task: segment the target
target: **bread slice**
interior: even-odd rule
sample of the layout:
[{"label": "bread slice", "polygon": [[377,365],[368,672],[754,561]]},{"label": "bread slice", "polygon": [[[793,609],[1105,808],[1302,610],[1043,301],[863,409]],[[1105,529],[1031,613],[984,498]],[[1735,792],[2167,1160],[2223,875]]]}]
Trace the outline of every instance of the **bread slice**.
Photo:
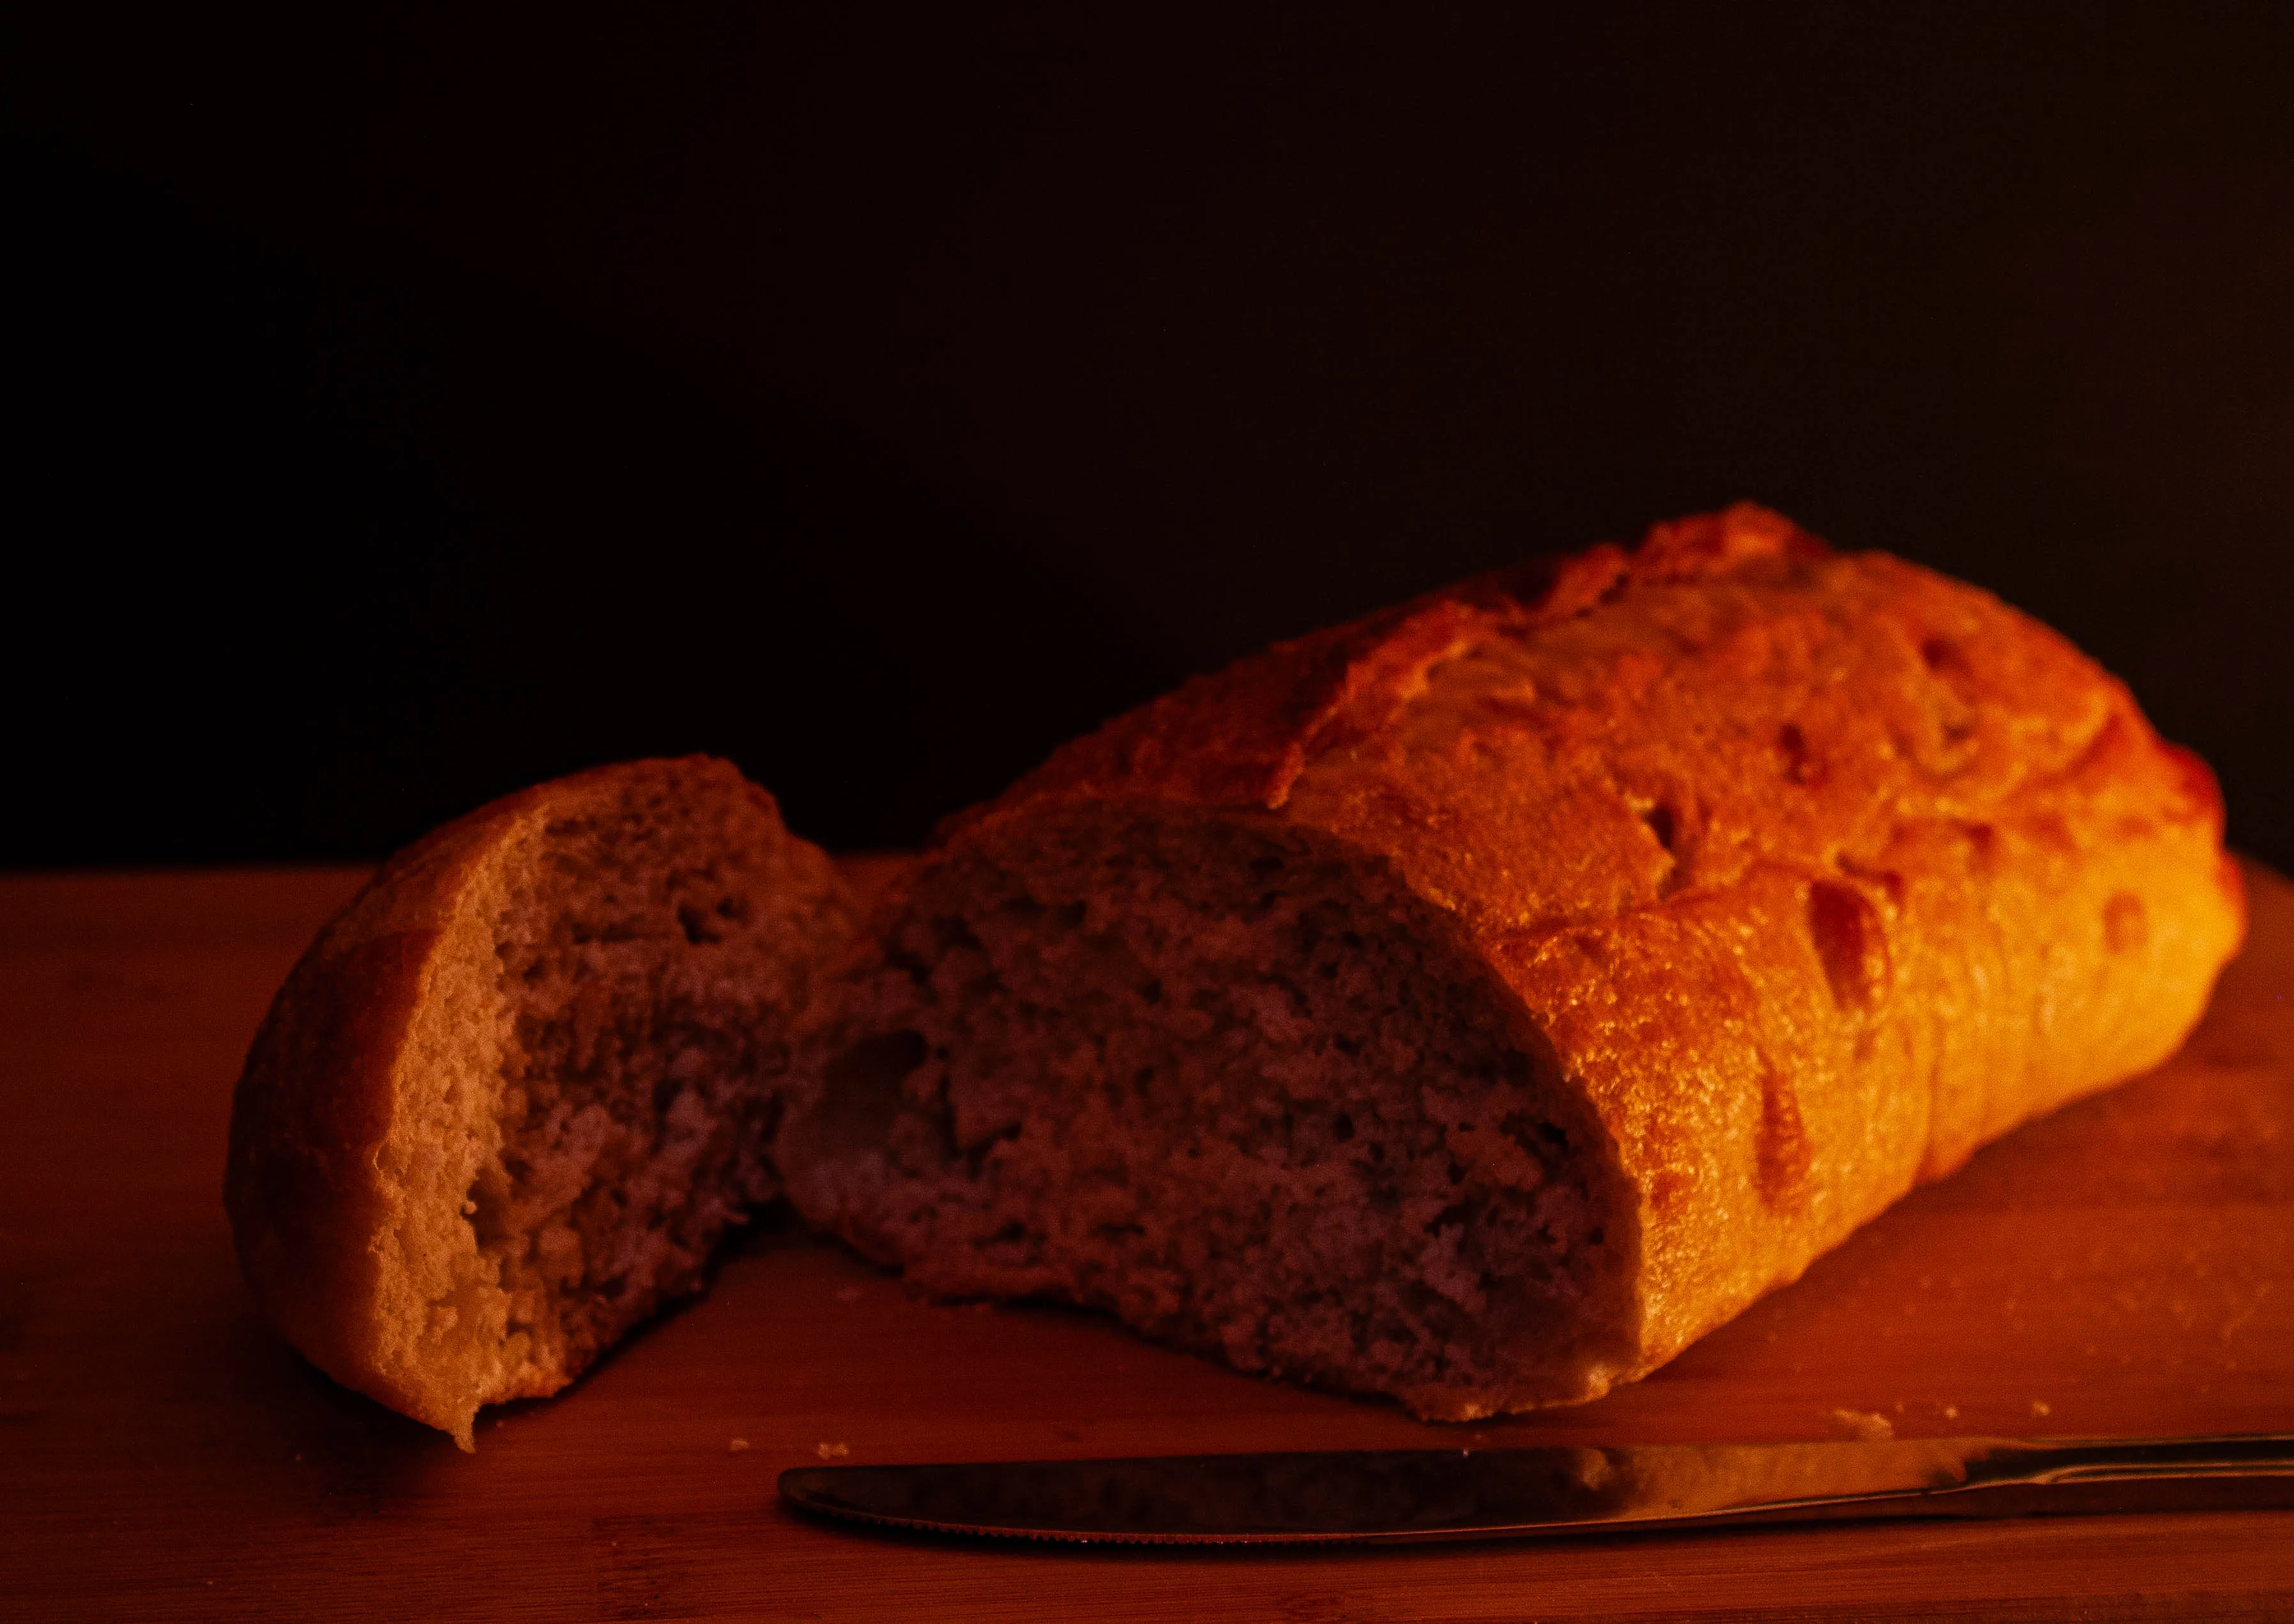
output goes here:
[{"label": "bread slice", "polygon": [[822,963],[852,932],[855,904],[826,856],[784,831],[773,800],[727,763],[697,758],[607,767],[519,792],[444,827],[394,857],[321,933],[291,973],[254,1042],[234,1098],[225,1196],[242,1268],[261,1307],[291,1343],[337,1380],[452,1434],[467,1450],[481,1405],[554,1393],[663,1303],[701,1288],[711,1252],[731,1225],[780,1190],[768,1148],[779,1110],[792,1025]]},{"label": "bread slice", "polygon": [[795,1080],[777,1151],[800,1210],[935,1292],[1051,1297],[1111,1310],[1142,1330],[1253,1369],[1396,1397],[1422,1417],[1456,1418],[1589,1399],[1654,1368],[1887,1206],[2023,1119],[2157,1063],[2182,1040],[2241,932],[2241,900],[2209,774],[2155,735],[2125,690],[2057,636],[1975,589],[1880,555],[1840,556],[1775,515],[1749,507],[1658,527],[1644,543],[1490,577],[1267,652],[1110,724],[945,832],[876,917]]}]

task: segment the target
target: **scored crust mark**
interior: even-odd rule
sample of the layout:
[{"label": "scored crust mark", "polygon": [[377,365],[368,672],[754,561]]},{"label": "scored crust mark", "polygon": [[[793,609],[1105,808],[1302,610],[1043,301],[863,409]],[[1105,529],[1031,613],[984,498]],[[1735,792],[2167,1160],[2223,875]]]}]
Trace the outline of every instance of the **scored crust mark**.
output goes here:
[{"label": "scored crust mark", "polygon": [[1806,922],[1835,1004],[1843,1011],[1868,1014],[1884,1000],[1891,979],[1891,964],[1884,925],[1875,905],[1858,888],[1830,881],[1818,880],[1809,884]]},{"label": "scored crust mark", "polygon": [[1843,853],[1835,857],[1835,864],[1840,871],[1862,886],[1875,888],[1886,899],[1890,912],[1900,911],[1906,904],[1909,888],[1904,874],[1897,868],[1875,865],[1859,862]]},{"label": "scored crust mark", "polygon": [[1761,1201],[1770,1211],[1789,1215],[1804,1212],[1808,1204],[1808,1180],[1813,1160],[1796,1092],[1771,1061],[1761,1058],[1760,1117],[1755,1141],[1755,1185]]},{"label": "scored crust mark", "polygon": [[1664,801],[1656,801],[1641,809],[1639,815],[1653,837],[1669,856],[1678,857],[1676,840],[1679,831],[1677,814],[1672,805]]}]

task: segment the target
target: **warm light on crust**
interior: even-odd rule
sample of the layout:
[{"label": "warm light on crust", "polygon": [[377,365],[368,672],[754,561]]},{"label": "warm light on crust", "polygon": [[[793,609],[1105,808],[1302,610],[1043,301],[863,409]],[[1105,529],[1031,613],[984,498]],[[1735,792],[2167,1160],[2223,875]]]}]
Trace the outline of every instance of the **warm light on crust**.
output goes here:
[{"label": "warm light on crust", "polygon": [[[1651,1369],[1778,1284],[1910,1189],[2027,1118],[2163,1060],[2193,1024],[2243,929],[2238,880],[2221,850],[2221,804],[2202,763],[2158,739],[2124,688],[2057,635],[1979,590],[1881,554],[1840,555],[1776,515],[1750,506],[1657,526],[1641,544],[1498,573],[1275,648],[1187,686],[1066,748],[1000,799],[956,819],[884,912],[839,1041],[867,1042],[872,1022],[923,1022],[900,1121],[925,1137],[935,1111],[967,1111],[960,1054],[979,1020],[928,990],[947,978],[926,938],[1073,893],[1022,946],[985,948],[987,1000],[1036,955],[1119,937],[1145,894],[1095,895],[1045,854],[1094,822],[1151,831],[1166,873],[1194,827],[1241,919],[1262,885],[1220,854],[1221,829],[1317,853],[1329,889],[1389,923],[1404,913],[1377,899],[1391,881],[1495,991],[1475,1022],[1509,1029],[1540,1079],[1598,1125],[1600,1142],[1574,1146],[1600,1200],[1582,1233],[1634,1239],[1627,1287],[1437,1365],[1479,1371],[1451,1381],[1395,1376],[1396,1360],[1295,1335],[1297,1303],[1253,1303],[1239,1287],[1206,1309],[1137,1308],[1108,1279],[1150,1263],[1065,1242],[1047,1214],[1079,1195],[1082,1161],[1035,1146],[1034,1120],[1064,1121],[1098,1085],[1086,1076],[1006,1078],[1033,1112],[1011,1143],[924,1171],[846,1142],[815,1170],[785,1155],[800,1206],[944,1289],[1007,1290],[999,1279],[1094,1303],[1244,1363],[1398,1394],[1422,1414],[1462,1417],[1598,1393]],[[947,1215],[992,1206],[1028,1266],[1006,1276],[964,1258]],[[1268,1230],[1219,1231],[1268,1253],[1268,1276],[1316,1303],[1372,1287],[1281,1268]],[[1314,1150],[1324,1170],[1369,1156],[1359,1138]],[[1043,1019],[1033,1029],[1073,1044],[1100,1029]],[[994,1194],[1024,1168],[1037,1207]],[[1436,1257],[1397,1230],[1383,1256]],[[1120,1038],[1159,1017],[1132,1012],[1104,1030]],[[1170,1202],[1203,1200],[1178,1173]],[[1224,927],[1192,902],[1206,940]],[[1052,995],[1036,980],[1013,1009]],[[1099,871],[1122,868],[1113,835]]]}]

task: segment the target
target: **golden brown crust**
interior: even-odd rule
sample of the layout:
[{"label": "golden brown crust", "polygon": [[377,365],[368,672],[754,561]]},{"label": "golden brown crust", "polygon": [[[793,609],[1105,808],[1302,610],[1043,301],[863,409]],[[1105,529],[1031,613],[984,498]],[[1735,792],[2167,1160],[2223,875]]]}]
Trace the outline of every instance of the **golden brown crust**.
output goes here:
[{"label": "golden brown crust", "polygon": [[[224,1195],[243,1271],[261,1310],[300,1351],[336,1379],[470,1443],[478,1403],[557,1391],[579,1369],[502,1360],[485,1386],[448,1375],[444,1348],[506,1336],[500,1298],[478,1315],[449,1265],[475,1249],[467,1214],[427,1192],[445,1186],[424,1172],[473,1154],[465,1124],[491,1108],[459,1100],[448,1067],[496,1095],[506,1014],[493,987],[500,970],[493,931],[505,905],[553,906],[552,896],[520,896],[503,865],[515,844],[647,797],[722,808],[729,831],[761,846],[787,892],[787,929],[825,956],[850,934],[850,894],[823,854],[784,832],[771,798],[726,763],[695,758],[610,766],[519,792],[439,829],[393,857],[317,938],[289,977],[252,1044],[234,1099]],[[790,995],[775,987],[759,994],[767,1011]]]},{"label": "golden brown crust", "polygon": [[1281,807],[1310,764],[1390,728],[1400,710],[1421,694],[1428,670],[1495,637],[1521,637],[1588,613],[1630,590],[1723,574],[1749,563],[1821,559],[1830,549],[1783,520],[1746,505],[1722,516],[1658,526],[1632,554],[1608,543],[1566,558],[1542,558],[1475,578],[1352,622],[1311,633],[1189,683],[1063,748],[997,800],[952,820],[942,838],[980,818],[1045,797],[1134,795],[1218,805]]},{"label": "golden brown crust", "polygon": [[1456,918],[1599,1118],[1639,1195],[1642,1246],[1635,1376],[1783,1281],[1905,1191],[2030,1116],[2157,1063],[2182,1039],[2242,933],[2242,897],[2221,847],[2221,802],[2203,763],[2159,741],[2125,689],[2055,634],[1978,590],[1882,555],[1842,556],[1775,515],[1748,505],[1656,527],[1640,545],[1497,574],[1273,649],[1116,720],[941,832],[940,847],[1018,836],[1028,820],[1075,805],[1151,802],[1271,815],[1351,847]]},{"label": "golden brown crust", "polygon": [[400,1116],[396,1073],[434,965],[474,874],[497,840],[560,787],[544,784],[515,793],[443,826],[393,857],[325,928],[293,969],[254,1039],[233,1099],[224,1195],[242,1271],[262,1312],[313,1363],[338,1381],[468,1442],[468,1415],[442,1409],[402,1363],[378,1355],[392,1336],[378,1316],[386,1294],[386,1241],[402,1217],[380,1162]]},{"label": "golden brown crust", "polygon": [[[225,1196],[244,1274],[264,1313],[320,1368],[400,1409],[419,1413],[419,1397],[378,1369],[357,1380],[374,1336],[368,1320],[379,1271],[370,1238],[389,1222],[389,1205],[373,1165],[392,1121],[392,1060],[419,996],[423,967],[437,941],[435,932],[388,931],[336,949],[323,940],[294,970],[255,1040],[234,1101]],[[363,998],[346,998],[340,988],[366,988]]]}]

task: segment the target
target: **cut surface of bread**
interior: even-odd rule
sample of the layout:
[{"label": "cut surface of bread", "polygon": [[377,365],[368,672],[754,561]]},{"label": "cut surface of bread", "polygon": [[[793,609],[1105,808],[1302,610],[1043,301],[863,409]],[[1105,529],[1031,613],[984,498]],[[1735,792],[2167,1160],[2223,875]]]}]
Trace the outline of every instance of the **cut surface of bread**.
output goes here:
[{"label": "cut surface of bread", "polygon": [[2163,1060],[2196,1019],[2243,923],[2210,775],[2154,735],[2123,688],[2056,636],[1979,591],[1881,555],[1840,556],[1772,514],[1747,507],[1660,527],[1642,544],[1487,578],[1270,651],[1113,722],[949,828],[877,911],[798,1066],[777,1153],[799,1210],[933,1291],[1071,1300],[1245,1368],[1396,1397],[1421,1416],[1455,1419],[1590,1398],[1655,1368],[1887,1206],[2023,1119]]},{"label": "cut surface of bread", "polygon": [[260,1304],[291,1342],[336,1379],[451,1433],[468,1449],[481,1405],[557,1393],[611,1344],[668,1301],[701,1288],[711,1253],[729,1227],[780,1191],[769,1154],[794,1023],[820,967],[850,937],[855,905],[826,855],[785,832],[771,798],[725,763],[697,758],[606,767],[514,794],[437,832],[395,857],[325,930],[293,971],[253,1044],[234,1101],[225,1197],[243,1269]]},{"label": "cut surface of bread", "polygon": [[[949,1295],[1045,1295],[1110,1309],[1142,1329],[1257,1371],[1394,1393],[1432,1414],[1462,1384],[1558,1402],[1596,1388],[1628,1353],[1615,1336],[1634,1241],[1631,1214],[1598,1119],[1564,1088],[1531,1034],[1517,1031],[1463,937],[1404,886],[1340,848],[1265,819],[1218,820],[1130,808],[1125,815],[1034,822],[1024,851],[971,845],[929,868],[885,947],[891,967],[857,986],[849,1039],[829,1061],[817,1108],[790,1124],[781,1142],[799,1202],[925,1288]],[[1535,1339],[1546,1358],[1532,1370],[1508,1355]],[[1565,1348],[1536,1333],[1563,1324],[1585,1332]]]}]

